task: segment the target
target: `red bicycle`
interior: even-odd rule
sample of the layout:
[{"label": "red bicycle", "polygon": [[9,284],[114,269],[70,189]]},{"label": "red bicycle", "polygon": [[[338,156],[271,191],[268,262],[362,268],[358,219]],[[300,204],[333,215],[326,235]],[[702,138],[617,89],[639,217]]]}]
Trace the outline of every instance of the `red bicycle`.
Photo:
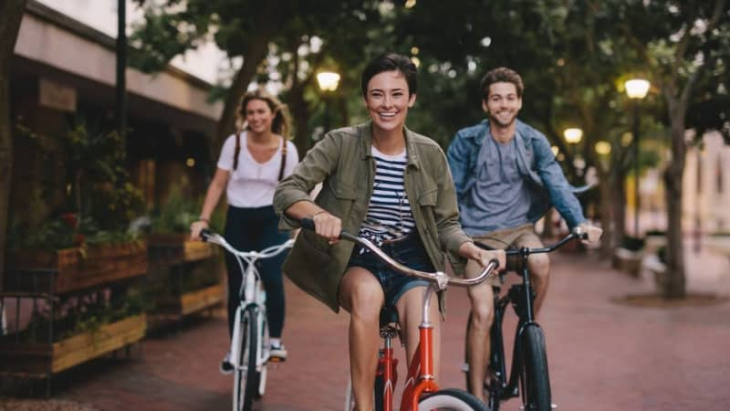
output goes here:
[{"label": "red bicycle", "polygon": [[[471,394],[459,389],[440,389],[435,380],[433,369],[433,327],[429,313],[430,300],[436,292],[446,290],[449,285],[466,287],[481,283],[498,267],[498,260],[491,260],[478,277],[468,279],[450,277],[442,272],[429,273],[409,268],[391,258],[369,240],[358,237],[343,230],[339,238],[354,242],[368,249],[393,269],[406,275],[413,276],[426,280],[431,284],[424,291],[422,310],[422,319],[419,325],[419,344],[408,371],[400,407],[401,411],[447,410],[466,411],[478,410],[487,411],[486,405]],[[380,317],[380,335],[384,342],[380,352],[375,388],[375,405],[377,411],[393,411],[394,389],[398,378],[396,370],[398,361],[394,356],[392,341],[398,334],[397,309],[393,305],[384,307]],[[345,411],[351,411],[355,405],[350,382],[348,389],[345,407]],[[314,222],[310,219],[302,219],[302,228],[314,230]]]}]

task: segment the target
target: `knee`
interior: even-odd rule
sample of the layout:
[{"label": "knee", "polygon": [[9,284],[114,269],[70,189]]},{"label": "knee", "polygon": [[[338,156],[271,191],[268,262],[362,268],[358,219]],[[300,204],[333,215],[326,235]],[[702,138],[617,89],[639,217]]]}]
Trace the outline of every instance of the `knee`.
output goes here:
[{"label": "knee", "polygon": [[347,303],[349,306],[351,315],[361,318],[368,319],[375,319],[379,318],[380,313],[384,300],[383,294],[381,289],[364,285],[354,287],[347,299]]},{"label": "knee", "polygon": [[530,272],[534,279],[538,281],[547,280],[549,274],[550,268],[550,264],[549,257],[544,254],[538,254],[536,255],[530,256],[529,262],[529,266]]},{"label": "knee", "polygon": [[488,298],[485,295],[481,298],[472,298],[472,305],[471,310],[472,322],[485,327],[486,328],[491,327],[494,319],[494,310],[492,298]]}]

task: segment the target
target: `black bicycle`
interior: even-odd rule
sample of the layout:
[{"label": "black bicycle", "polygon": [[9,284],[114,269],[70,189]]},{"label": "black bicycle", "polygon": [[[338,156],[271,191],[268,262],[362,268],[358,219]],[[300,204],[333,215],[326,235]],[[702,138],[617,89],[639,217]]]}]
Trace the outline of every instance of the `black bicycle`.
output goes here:
[{"label": "black bicycle", "polygon": [[[488,405],[491,411],[499,411],[500,402],[521,395],[524,410],[535,411],[549,411],[552,407],[551,392],[544,332],[534,318],[533,303],[535,296],[527,263],[528,257],[533,254],[550,253],[574,239],[587,239],[586,234],[577,229],[553,245],[541,248],[522,248],[518,250],[507,250],[508,263],[505,271],[500,276],[510,271],[514,271],[521,275],[522,282],[511,286],[504,296],[500,296],[501,287],[493,284],[494,298],[494,321],[490,331],[491,351],[490,360],[483,387],[488,397]],[[506,360],[503,334],[502,330],[504,315],[508,305],[512,306],[519,319],[517,326],[513,349],[512,362],[509,378],[506,372]],[[471,392],[469,373],[468,367],[466,373],[467,388]],[[493,249],[483,244],[476,243],[480,248]],[[466,324],[468,335],[471,317]],[[512,261],[520,262],[515,265]]]}]

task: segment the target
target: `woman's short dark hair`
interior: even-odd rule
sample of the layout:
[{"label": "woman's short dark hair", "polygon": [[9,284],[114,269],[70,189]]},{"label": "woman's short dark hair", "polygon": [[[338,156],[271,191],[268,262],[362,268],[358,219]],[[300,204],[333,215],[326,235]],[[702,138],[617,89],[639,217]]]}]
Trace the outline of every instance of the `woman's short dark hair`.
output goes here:
[{"label": "woman's short dark hair", "polygon": [[480,85],[483,99],[486,100],[488,97],[491,85],[495,83],[502,82],[511,83],[515,85],[518,97],[521,98],[524,90],[524,85],[520,75],[514,70],[504,67],[500,67],[489,71],[483,77]]},{"label": "woman's short dark hair", "polygon": [[408,85],[409,91],[409,96],[417,92],[417,68],[410,58],[406,56],[393,53],[384,53],[370,61],[363,73],[361,79],[361,90],[364,97],[367,95],[367,89],[369,81],[378,74],[389,71],[400,71],[404,76]]}]

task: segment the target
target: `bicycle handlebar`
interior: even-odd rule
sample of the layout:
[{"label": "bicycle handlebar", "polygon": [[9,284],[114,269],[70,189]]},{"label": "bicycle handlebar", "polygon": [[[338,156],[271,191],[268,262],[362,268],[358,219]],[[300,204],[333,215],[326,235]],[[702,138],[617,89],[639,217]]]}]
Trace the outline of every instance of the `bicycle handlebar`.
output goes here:
[{"label": "bicycle handlebar", "polygon": [[[573,239],[587,240],[589,235],[579,227],[575,227],[572,232],[550,246],[537,248],[530,248],[524,247],[517,250],[505,250],[506,255],[509,256],[521,255],[528,256],[534,254],[549,253],[561,247]],[[480,242],[474,242],[478,247],[489,250],[494,249]]]},{"label": "bicycle handlebar", "polygon": [[[366,248],[372,252],[380,259],[393,269],[406,275],[423,279],[436,284],[439,290],[445,290],[449,284],[463,287],[467,287],[481,283],[495,270],[499,267],[499,263],[497,259],[492,259],[484,268],[478,277],[470,278],[461,278],[451,277],[440,271],[432,273],[412,269],[394,260],[369,240],[361,238],[346,231],[342,230],[340,234],[339,238],[356,243]],[[310,218],[304,218],[300,222],[303,229],[315,231],[315,222]]]},{"label": "bicycle handlebar", "polygon": [[218,245],[225,249],[232,254],[237,255],[245,259],[260,258],[269,258],[279,254],[293,245],[294,241],[293,239],[289,239],[282,244],[271,246],[260,251],[242,251],[238,250],[229,244],[223,236],[208,229],[203,229],[200,234],[202,241]]}]

